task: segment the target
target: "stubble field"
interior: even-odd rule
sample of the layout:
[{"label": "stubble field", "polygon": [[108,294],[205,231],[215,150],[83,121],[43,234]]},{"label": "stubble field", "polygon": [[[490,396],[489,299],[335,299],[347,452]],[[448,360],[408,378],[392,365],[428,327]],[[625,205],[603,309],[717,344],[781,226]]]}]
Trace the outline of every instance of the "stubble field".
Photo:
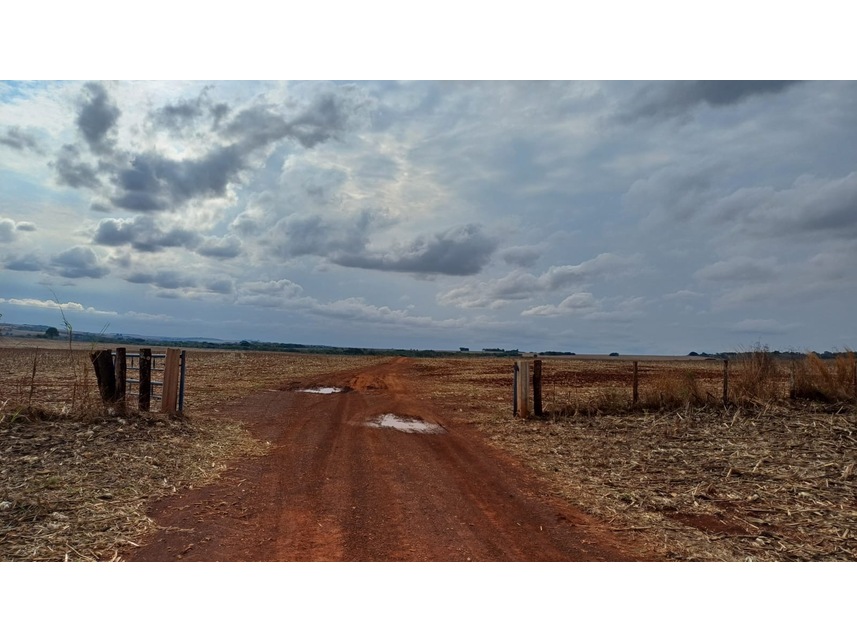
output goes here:
[{"label": "stubble field", "polygon": [[[592,361],[544,360],[545,416],[523,420],[511,416],[512,359],[462,358],[411,360],[420,384],[411,394],[430,400],[456,422],[467,426],[539,472],[548,491],[566,498],[619,531],[632,534],[670,560],[854,560],[857,555],[857,500],[854,471],[857,460],[857,420],[853,405],[800,404],[787,401],[722,405],[722,364],[718,362],[640,362],[640,408],[630,410],[631,363],[616,360]],[[217,417],[222,405],[260,388],[292,387],[307,378],[382,362],[384,358],[315,356],[263,353],[189,351],[185,417],[171,419],[158,414],[107,415],[99,402],[86,346],[61,349],[55,344],[0,347],[0,560],[111,560],[157,528],[146,516],[146,508],[154,499],[215,480],[231,460],[265,453],[267,445],[251,439],[240,426]],[[698,405],[679,403],[689,386]],[[787,391],[789,374],[783,369],[776,384]]]}]

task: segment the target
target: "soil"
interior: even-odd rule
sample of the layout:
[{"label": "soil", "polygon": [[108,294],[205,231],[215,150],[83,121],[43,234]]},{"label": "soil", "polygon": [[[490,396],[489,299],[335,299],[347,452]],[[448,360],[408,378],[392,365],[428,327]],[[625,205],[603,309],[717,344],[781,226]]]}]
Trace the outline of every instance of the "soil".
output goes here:
[{"label": "soil", "polygon": [[[183,491],[153,505],[149,514],[159,527],[151,541],[122,555],[128,561],[611,561],[655,560],[659,557],[631,532],[614,530],[551,491],[537,473],[492,445],[473,427],[455,423],[422,394],[413,360],[402,358],[379,365],[291,382],[277,390],[259,390],[209,413],[243,422],[255,438],[272,444],[267,455],[234,462],[215,485]],[[439,425],[443,432],[407,432],[372,424],[386,413]],[[344,392],[323,395],[299,391],[310,387],[342,387]]]}]

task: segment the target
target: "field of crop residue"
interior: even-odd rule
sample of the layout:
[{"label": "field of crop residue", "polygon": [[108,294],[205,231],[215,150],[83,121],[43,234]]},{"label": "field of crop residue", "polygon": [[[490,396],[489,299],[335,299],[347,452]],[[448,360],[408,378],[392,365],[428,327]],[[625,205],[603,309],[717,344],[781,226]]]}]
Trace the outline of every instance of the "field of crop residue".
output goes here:
[{"label": "field of crop residue", "polygon": [[[623,360],[543,360],[543,417],[512,418],[512,359],[466,357],[408,360],[415,384],[408,393],[431,402],[457,425],[471,428],[539,473],[546,488],[669,559],[705,561],[815,561],[854,560],[857,555],[857,415],[852,401],[833,402],[836,391],[828,387],[826,403],[789,400],[790,368],[781,364],[731,364],[729,404],[722,403],[723,363],[718,361],[639,362],[639,404],[631,408],[632,364]],[[286,389],[324,374],[364,368],[387,360],[381,357],[320,356],[245,352],[189,351],[185,413],[178,418],[156,413],[111,414],[100,402],[87,346],[63,347],[55,342],[0,347],[0,560],[110,560],[157,528],[145,514],[153,500],[214,481],[234,459],[259,457],[269,449],[220,412],[231,402],[259,389]],[[853,354],[842,369],[840,396],[848,396],[854,376]],[[807,375],[801,386],[820,394]]]},{"label": "field of crop residue", "polygon": [[157,527],[145,514],[151,502],[185,488],[207,484],[217,478],[232,459],[264,455],[268,445],[252,439],[239,424],[217,417],[220,406],[259,388],[274,387],[311,374],[332,372],[375,363],[378,358],[200,351],[189,351],[185,413],[180,417],[130,411],[127,415],[112,414],[101,404],[87,346],[60,347],[57,341],[0,346],[0,561],[112,560]]},{"label": "field of crop residue", "polygon": [[[816,404],[779,398],[769,401],[746,399],[722,404],[722,362],[640,362],[640,402],[659,394],[671,402],[662,409],[631,408],[631,363],[613,361],[544,360],[543,378],[545,416],[525,420],[512,417],[512,360],[446,359],[419,362],[424,392],[461,422],[466,422],[538,471],[552,490],[610,523],[616,531],[632,532],[674,560],[717,561],[840,561],[857,559],[857,417],[853,404]],[[787,395],[789,370],[782,366],[774,375],[771,389]],[[740,385],[742,374],[737,363],[732,370],[732,382]]]}]

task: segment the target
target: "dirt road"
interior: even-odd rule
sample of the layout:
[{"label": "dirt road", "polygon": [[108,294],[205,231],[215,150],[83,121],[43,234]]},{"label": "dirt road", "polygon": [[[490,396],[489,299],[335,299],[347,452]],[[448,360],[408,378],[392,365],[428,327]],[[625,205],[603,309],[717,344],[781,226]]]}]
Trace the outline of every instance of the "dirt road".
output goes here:
[{"label": "dirt road", "polygon": [[[579,561],[654,559],[634,543],[548,492],[534,473],[489,444],[472,428],[456,426],[413,392],[420,390],[410,360],[400,359],[374,367],[286,385],[280,390],[262,390],[220,410],[220,414],[244,422],[253,435],[274,445],[269,455],[236,463],[217,485],[187,491],[155,504],[150,514],[161,528],[150,542],[126,554],[126,559],[140,561]],[[436,428],[434,433],[404,431],[371,424],[386,414],[421,420]],[[324,395],[299,390],[322,386],[342,387],[345,391]]]}]

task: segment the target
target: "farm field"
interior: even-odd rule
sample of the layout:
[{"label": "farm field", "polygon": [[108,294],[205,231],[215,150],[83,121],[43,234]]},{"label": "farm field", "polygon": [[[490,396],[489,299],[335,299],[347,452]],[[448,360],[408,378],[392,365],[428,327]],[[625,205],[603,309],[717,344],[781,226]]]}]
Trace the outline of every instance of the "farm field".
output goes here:
[{"label": "farm field", "polygon": [[[629,410],[631,366],[627,361],[544,360],[544,418],[519,419],[511,416],[512,359],[493,358],[402,359],[201,351],[189,351],[185,416],[173,419],[157,414],[110,416],[100,406],[86,347],[62,349],[5,345],[0,352],[0,560],[605,560],[854,560],[857,555],[857,501],[854,472],[857,455],[857,419],[853,405],[788,402],[788,371],[777,374],[783,400],[722,406],[722,362],[641,362],[639,409]],[[356,428],[358,420],[389,411],[435,423],[445,431],[432,436]],[[263,518],[282,495],[290,502],[276,523]],[[347,392],[326,396],[299,392],[313,386],[341,386]],[[675,405],[675,392],[690,389],[702,405]],[[428,539],[413,534],[421,518]]]}]

